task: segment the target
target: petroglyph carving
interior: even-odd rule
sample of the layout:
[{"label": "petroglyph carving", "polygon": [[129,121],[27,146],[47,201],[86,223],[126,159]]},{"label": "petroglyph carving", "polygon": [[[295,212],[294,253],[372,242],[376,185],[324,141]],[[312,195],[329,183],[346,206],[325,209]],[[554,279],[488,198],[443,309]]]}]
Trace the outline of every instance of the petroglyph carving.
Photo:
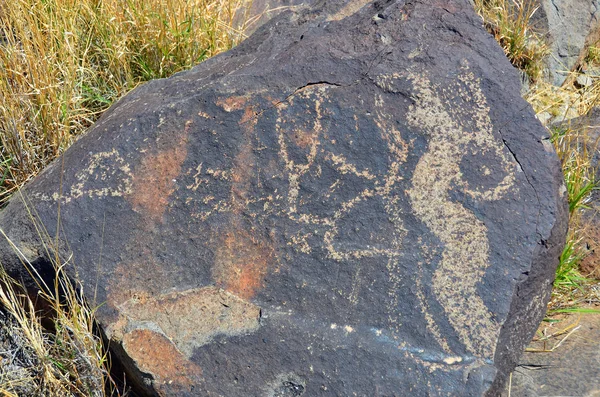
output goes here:
[{"label": "petroglyph carving", "polygon": [[[408,146],[388,118],[378,112],[373,120],[380,129],[381,138],[387,143],[392,158],[390,167],[382,173],[375,173],[367,169],[360,169],[342,154],[333,152],[322,144],[326,139],[327,127],[323,125],[323,119],[328,113],[328,87],[320,87],[315,89],[306,89],[297,96],[315,108],[306,110],[315,115],[313,125],[299,126],[295,116],[299,109],[294,109],[290,114],[286,114],[287,105],[278,108],[278,116],[276,128],[279,146],[279,156],[284,163],[284,175],[288,181],[287,201],[289,206],[284,212],[292,220],[300,224],[305,224],[324,228],[322,240],[323,246],[327,251],[328,257],[337,261],[345,261],[367,257],[386,256],[394,257],[398,255],[398,250],[391,247],[359,247],[351,248],[339,246],[336,240],[339,232],[338,222],[345,217],[359,204],[374,198],[379,198],[385,201],[391,200],[390,193],[395,185],[403,179],[399,174],[399,168],[406,158]],[[299,187],[301,180],[313,178],[318,174],[322,163],[329,165],[341,176],[350,175],[359,179],[365,188],[356,195],[337,204],[330,217],[318,216],[298,209],[299,205],[307,202],[308,198],[301,195]],[[304,151],[306,161],[301,163],[292,159],[290,146],[292,142]],[[323,196],[327,196],[338,188],[342,181],[338,179]],[[289,105],[294,105],[294,98],[289,98]]]},{"label": "petroglyph carving", "polygon": [[[78,181],[65,196],[65,201],[81,197],[126,196],[135,207],[159,219],[168,202],[149,201],[159,193],[166,198],[176,189],[170,181],[182,174],[188,177],[186,205],[204,211],[193,211],[191,216],[202,221],[218,213],[244,214],[253,217],[271,215],[285,217],[298,227],[286,231],[286,241],[299,253],[312,254],[318,246],[339,267],[352,265],[353,283],[338,290],[349,302],[356,304],[360,298],[364,258],[385,258],[390,282],[388,308],[390,326],[399,330],[398,298],[404,275],[401,271],[402,245],[406,237],[402,200],[407,198],[414,213],[443,244],[441,261],[428,257],[430,249],[421,243],[424,260],[438,264],[431,281],[433,293],[468,352],[486,358],[493,356],[499,328],[477,290],[489,264],[489,245],[486,225],[450,194],[457,191],[477,202],[499,200],[514,186],[516,166],[500,141],[494,138],[486,100],[474,75],[465,67],[446,90],[433,86],[425,75],[407,72],[378,76],[374,81],[385,93],[398,92],[396,85],[410,86],[414,102],[407,115],[409,125],[428,136],[428,151],[420,158],[410,182],[402,178],[411,143],[404,140],[393,115],[386,111],[385,95],[377,94],[371,100],[375,111],[361,115],[361,121],[373,124],[387,148],[387,161],[381,169],[371,169],[355,164],[344,148],[351,147],[352,134],[347,134],[342,146],[328,133],[334,109],[333,91],[344,88],[326,84],[311,85],[297,91],[283,102],[275,103],[269,114],[274,115],[275,143],[279,164],[268,165],[268,172],[256,171],[255,152],[263,149],[255,131],[263,112],[254,112],[253,96],[226,98],[218,103],[226,112],[240,112],[239,127],[245,139],[231,169],[224,169],[200,163],[182,173],[181,167],[186,157],[185,141],[191,121],[187,123],[184,132],[156,163],[161,167],[131,171],[116,151],[92,155],[89,167],[77,175]],[[242,298],[249,299],[261,288],[261,280],[269,273],[268,264],[275,259],[275,247],[248,237],[245,251],[225,238],[225,244],[213,266],[213,277],[217,283]],[[376,201],[382,206],[392,226],[382,235],[350,242],[341,235],[353,223],[357,208]],[[502,176],[493,187],[475,185],[461,173],[461,163],[467,154],[499,159]],[[422,271],[420,267],[415,278],[416,291],[429,331],[447,353],[454,354],[429,312]],[[259,197],[250,194],[252,181],[267,177],[285,180],[285,187]],[[117,172],[121,173],[117,188],[108,190],[86,188],[90,179],[114,178]],[[306,186],[326,172],[335,180],[326,191],[311,192]],[[231,185],[232,195],[227,199],[216,200],[211,194],[211,184]],[[327,208],[317,216],[306,204],[316,201],[327,203]],[[146,175],[162,175],[163,184],[148,182]],[[249,233],[237,219],[239,229],[232,232],[238,237]],[[135,191],[145,192],[141,184],[153,186],[153,190],[142,196]],[[452,98],[458,98],[470,106],[453,106]],[[255,257],[248,253],[258,247],[262,249]],[[481,167],[481,175],[489,175],[491,170]],[[355,117],[355,130],[361,129],[359,119]],[[248,266],[240,256],[253,259]],[[112,169],[104,164],[110,160]],[[312,117],[297,117],[302,113]]]},{"label": "petroglyph carving", "polygon": [[[428,136],[428,151],[420,158],[412,179],[412,186],[407,192],[414,212],[443,243],[443,253],[432,279],[433,289],[437,300],[443,307],[450,323],[469,352],[492,359],[500,328],[478,293],[477,287],[489,265],[489,245],[486,225],[459,202],[451,199],[450,194],[453,189],[460,188],[467,194],[479,200],[498,200],[514,185],[516,165],[510,158],[504,147],[493,135],[493,126],[489,117],[489,109],[479,83],[468,67],[464,67],[460,76],[449,88],[454,95],[459,95],[469,106],[455,107],[447,97],[447,92],[436,90],[426,76],[409,73],[407,77],[413,83],[415,104],[411,107],[408,117],[409,124],[424,131]],[[499,159],[505,176],[498,185],[490,189],[471,188],[462,177],[460,165],[465,153],[479,152]],[[436,333],[435,328],[430,324],[432,331]]]},{"label": "petroglyph carving", "polygon": [[[65,204],[82,197],[99,198],[111,196],[114,197],[122,197],[131,193],[132,185],[132,174],[129,166],[117,151],[114,149],[110,151],[96,153],[91,156],[87,167],[77,173],[76,178],[78,182],[72,185],[69,191],[65,192],[62,197],[62,202]],[[60,195],[56,193],[51,197],[44,195],[34,194],[33,197],[43,201],[57,201]],[[119,182],[114,187],[107,184],[107,180],[114,180]]]},{"label": "petroglyph carving", "polygon": [[[271,165],[268,177],[286,180],[285,189],[273,192],[263,197],[253,197],[244,193],[251,178],[259,180],[262,174],[254,174],[251,154],[257,149],[245,142],[236,159],[243,155],[251,162],[242,161],[241,166],[230,170],[209,170],[202,164],[185,172],[195,180],[186,187],[195,192],[203,185],[207,193],[211,191],[210,184],[229,181],[236,193],[226,200],[208,200],[201,194],[189,198],[185,201],[191,205],[202,203],[203,210],[193,212],[193,217],[202,220],[219,213],[244,213],[257,217],[249,205],[262,201],[262,216],[269,214],[286,217],[299,226],[287,236],[288,244],[301,253],[310,254],[317,245],[324,249],[328,257],[343,266],[349,261],[353,262],[354,281],[351,286],[338,292],[356,305],[360,294],[361,258],[378,257],[388,258],[389,276],[393,281],[390,293],[390,312],[394,312],[400,280],[398,269],[401,242],[405,235],[402,225],[397,195],[392,193],[403,179],[400,174],[401,165],[406,161],[409,147],[395,126],[395,120],[380,108],[372,115],[367,115],[372,123],[378,127],[380,139],[386,142],[389,154],[388,168],[377,172],[356,166],[344,153],[335,151],[336,141],[328,136],[331,99],[331,91],[340,88],[334,85],[314,84],[298,90],[284,101],[274,103],[276,115],[275,128],[278,156],[283,166]],[[361,245],[349,245],[339,237],[341,223],[352,218],[352,213],[358,206],[366,204],[370,200],[381,201],[395,227],[392,233],[377,240],[377,236]],[[250,111],[253,97],[233,97],[218,100],[217,104],[227,112],[244,110],[239,125],[248,142],[252,142],[253,130],[261,114]],[[302,190],[301,184],[321,177],[323,167],[329,167],[329,171],[337,174],[338,178],[327,191],[310,194]],[[305,204],[320,200],[329,200],[335,192],[348,190],[350,184],[362,187],[344,199],[330,203],[327,213],[319,215],[303,208]],[[230,284],[221,281],[226,278],[219,261],[213,268],[213,274],[224,286]],[[249,296],[239,288],[231,290],[241,296]],[[372,101],[383,107],[383,99],[379,96]],[[297,117],[301,114],[308,114],[313,117]],[[359,130],[358,118],[354,129]],[[257,276],[267,270],[263,267]],[[220,175],[234,176],[223,179]],[[247,279],[239,275],[240,282]],[[354,178],[352,183],[346,178]]]},{"label": "petroglyph carving", "polygon": [[[408,123],[429,135],[429,150],[419,161],[407,193],[414,212],[443,243],[443,254],[432,280],[436,300],[443,306],[449,321],[469,353],[491,358],[494,351],[493,341],[500,330],[478,293],[477,286],[489,265],[489,246],[486,227],[474,214],[449,196],[452,189],[458,189],[475,200],[485,201],[498,200],[514,185],[515,166],[503,145],[494,138],[485,98],[474,75],[466,67],[448,90],[472,106],[456,109],[449,103],[448,92],[437,92],[426,77],[410,73],[379,76],[376,81],[386,92],[392,92],[399,79],[412,84],[416,103],[408,114]],[[401,319],[397,317],[397,292],[402,280],[400,265],[402,243],[407,234],[402,220],[401,195],[395,190],[402,181],[401,168],[406,161],[409,147],[395,126],[393,118],[385,112],[384,98],[378,95],[374,99],[376,111],[370,117],[380,130],[380,137],[387,145],[391,165],[383,172],[360,168],[342,153],[335,152],[335,142],[327,135],[331,91],[338,88],[325,85],[304,88],[277,107],[276,129],[279,157],[284,164],[282,176],[287,182],[287,191],[265,198],[265,209],[279,213],[298,224],[301,229],[289,237],[288,243],[296,246],[298,252],[311,253],[316,244],[324,248],[329,258],[343,265],[352,261],[354,281],[348,289],[340,292],[351,302],[356,303],[360,294],[361,258],[386,257],[390,282],[388,310],[392,327],[400,327]],[[380,200],[394,226],[394,234],[381,245],[367,240],[363,246],[349,246],[339,239],[340,222],[352,214],[352,209],[370,200]],[[343,177],[359,178],[362,189],[342,202],[333,203],[329,216],[319,216],[302,209],[302,205],[314,199],[300,188],[302,182],[319,177],[324,165],[331,167],[341,176],[322,197],[344,188]],[[493,187],[470,186],[461,173],[460,164],[466,153],[497,157],[505,171],[503,179]],[[422,280],[416,275],[417,293],[430,332],[448,353],[453,353],[429,311]],[[297,115],[302,112],[314,115],[310,123],[298,121]],[[424,245],[423,251],[426,258],[429,250]],[[226,211],[232,205],[220,205]],[[482,174],[490,174],[483,167]],[[458,120],[465,120],[465,124],[459,124]]]},{"label": "petroglyph carving", "polygon": [[[377,173],[368,169],[361,169],[341,153],[335,153],[324,144],[328,141],[335,145],[327,135],[327,125],[324,119],[328,114],[329,91],[334,88],[323,86],[316,89],[306,89],[297,96],[315,108],[308,110],[315,116],[313,125],[299,126],[296,120],[297,109],[286,115],[287,105],[278,108],[279,115],[276,128],[279,145],[279,157],[285,162],[284,172],[289,184],[287,195],[288,205],[285,215],[298,224],[307,226],[305,230],[318,229],[320,233],[307,233],[302,235],[302,240],[293,235],[291,242],[298,241],[298,251],[306,253],[311,251],[305,241],[317,234],[329,257],[344,266],[351,261],[355,267],[352,285],[347,291],[339,291],[353,304],[357,304],[361,287],[360,283],[362,270],[360,259],[371,257],[387,257],[390,282],[388,309],[389,313],[396,313],[398,290],[400,286],[400,278],[398,260],[402,241],[406,233],[403,228],[397,195],[392,192],[402,180],[399,167],[406,161],[409,146],[402,138],[400,132],[395,128],[393,118],[381,111],[383,100],[380,96],[374,99],[379,110],[372,116],[372,120],[379,129],[380,137],[388,146],[389,166],[385,171]],[[352,216],[353,209],[370,200],[381,200],[395,229],[385,242],[379,242],[374,238],[370,241],[366,241],[363,246],[350,246],[341,244],[339,240],[340,223]],[[360,192],[344,201],[335,204],[335,208],[330,216],[320,217],[308,212],[304,212],[299,209],[300,204],[311,199],[302,195],[299,188],[301,181],[319,176],[321,165],[328,165],[341,176],[323,196],[326,200],[336,190],[345,189],[343,177],[348,175],[358,179],[353,185],[364,187]],[[300,163],[293,160],[290,152],[292,143],[304,149],[306,162]],[[390,315],[390,323],[400,326],[397,315]],[[293,105],[294,97],[289,104]],[[358,122],[355,127],[358,132]]]},{"label": "petroglyph carving", "polygon": [[83,197],[93,198],[114,197],[125,197],[129,199],[136,210],[143,212],[151,218],[159,218],[167,205],[168,197],[173,192],[173,179],[179,175],[181,164],[187,156],[186,141],[192,122],[187,121],[182,132],[177,132],[167,145],[167,149],[161,152],[145,156],[140,164],[134,171],[115,148],[110,151],[92,154],[87,167],[76,174],[77,183],[72,184],[70,189],[60,197],[57,192],[51,197],[44,195],[34,195],[35,198],[44,201],[60,201],[65,204]]},{"label": "petroglyph carving", "polygon": [[188,359],[192,356],[194,349],[208,343],[217,335],[225,335],[232,336],[246,334],[256,331],[259,327],[260,308],[227,291],[211,286],[166,294],[156,297],[141,293],[123,303],[119,307],[122,318],[107,330],[110,334],[124,340],[132,333],[137,330],[148,330],[163,335],[174,344],[175,348]]}]

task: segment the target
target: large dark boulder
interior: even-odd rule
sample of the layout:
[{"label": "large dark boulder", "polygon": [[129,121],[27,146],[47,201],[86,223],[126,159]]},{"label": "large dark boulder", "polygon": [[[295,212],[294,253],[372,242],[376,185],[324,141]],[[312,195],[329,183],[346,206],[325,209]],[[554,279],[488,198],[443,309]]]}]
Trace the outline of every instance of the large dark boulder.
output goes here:
[{"label": "large dark boulder", "polygon": [[[35,212],[52,239],[58,229],[62,256],[69,259],[67,269],[81,280],[87,299],[98,306],[97,320],[134,381],[150,393],[183,396],[347,396],[496,395],[543,316],[566,231],[567,214],[561,170],[546,131],[519,95],[520,78],[466,0],[354,2],[338,7],[332,2],[275,17],[238,47],[174,77],[149,83],[127,95],[57,161],[23,190],[31,206],[16,196],[0,215],[0,226],[38,269],[47,270],[49,259],[29,218]],[[13,249],[2,243],[0,259],[12,274],[27,276]]]}]

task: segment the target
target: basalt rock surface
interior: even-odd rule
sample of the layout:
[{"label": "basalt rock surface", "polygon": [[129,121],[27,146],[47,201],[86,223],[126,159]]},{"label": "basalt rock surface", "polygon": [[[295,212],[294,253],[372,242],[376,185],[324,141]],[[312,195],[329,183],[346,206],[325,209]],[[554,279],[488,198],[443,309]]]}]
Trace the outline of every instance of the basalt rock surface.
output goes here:
[{"label": "basalt rock surface", "polygon": [[[283,12],[289,11],[294,12],[300,9],[312,6],[318,0],[253,0],[246,3],[235,12],[233,23],[234,28],[238,31],[246,35],[250,35],[257,29],[271,19]],[[340,5],[348,0],[339,0]]]},{"label": "basalt rock surface", "polygon": [[[58,229],[61,252],[70,273],[82,281],[84,294],[97,309],[97,321],[134,382],[149,394],[188,396],[338,396],[497,395],[541,320],[566,232],[567,211],[561,169],[546,132],[519,94],[520,79],[467,0],[394,1],[325,3],[274,17],[238,47],[168,79],[149,82],[120,101],[56,162],[24,189],[28,207],[16,196],[0,215],[0,226],[41,273],[48,274],[48,254],[29,218],[34,212],[52,239]],[[13,275],[28,277],[13,249],[0,244],[0,260]]]}]

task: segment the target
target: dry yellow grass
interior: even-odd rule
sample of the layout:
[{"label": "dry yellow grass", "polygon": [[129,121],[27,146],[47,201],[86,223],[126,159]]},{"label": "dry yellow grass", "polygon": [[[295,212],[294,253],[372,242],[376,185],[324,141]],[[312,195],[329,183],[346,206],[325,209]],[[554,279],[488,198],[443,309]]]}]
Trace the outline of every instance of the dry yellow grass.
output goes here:
[{"label": "dry yellow grass", "polygon": [[538,6],[537,2],[529,0],[474,0],[475,9],[482,18],[485,25],[489,32],[492,33],[513,65],[526,73],[532,81],[540,80],[544,68],[543,59],[550,51],[541,36],[530,28],[530,21]]},{"label": "dry yellow grass", "polygon": [[232,29],[232,19],[235,12],[246,0],[13,0],[0,2],[0,179],[0,204],[5,201],[14,190],[35,175],[70,145],[76,137],[88,128],[110,104],[140,83],[152,79],[165,77],[190,67],[217,53],[230,48],[242,37],[241,32]]},{"label": "dry yellow grass", "polygon": [[[14,342],[3,345],[6,357],[2,357],[0,365],[4,367],[0,372],[0,395],[57,396],[99,396],[119,394],[110,377],[110,367],[101,340],[93,331],[94,315],[76,296],[73,289],[67,294],[66,302],[62,303],[52,293],[37,297],[38,301],[47,300],[56,313],[53,324],[55,328],[54,333],[42,327],[42,318],[31,298],[22,292],[22,288],[5,274],[0,273],[0,279],[5,288],[0,289],[0,303],[3,307],[4,315],[2,323],[6,337],[10,337]],[[65,276],[61,275],[59,280],[66,280]],[[17,355],[25,358],[16,359]]]},{"label": "dry yellow grass", "polygon": [[557,272],[553,294],[549,307],[551,311],[576,307],[589,300],[588,295],[594,295],[594,288],[598,281],[582,276],[578,267],[588,252],[585,237],[587,224],[582,219],[583,212],[591,206],[599,204],[592,202],[592,192],[599,187],[592,158],[597,149],[597,142],[592,142],[586,134],[587,126],[569,126],[568,120],[585,115],[595,106],[600,105],[600,81],[596,81],[589,87],[577,88],[570,84],[559,88],[542,81],[538,81],[524,98],[529,101],[537,114],[560,120],[565,119],[564,126],[549,125],[554,146],[561,161],[568,193],[570,214],[569,233]]}]

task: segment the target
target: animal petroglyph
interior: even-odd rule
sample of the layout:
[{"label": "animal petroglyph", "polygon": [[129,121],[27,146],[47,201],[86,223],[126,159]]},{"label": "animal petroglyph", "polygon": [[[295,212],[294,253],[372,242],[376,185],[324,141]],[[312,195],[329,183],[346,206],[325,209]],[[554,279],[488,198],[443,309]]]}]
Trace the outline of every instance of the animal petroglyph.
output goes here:
[{"label": "animal petroglyph", "polygon": [[92,198],[115,197],[124,197],[129,199],[135,209],[155,220],[160,218],[168,203],[168,197],[173,191],[173,179],[180,174],[181,163],[185,160],[187,153],[186,141],[192,122],[188,120],[182,130],[177,132],[168,138],[163,138],[166,144],[162,151],[144,157],[141,164],[132,171],[131,166],[116,149],[92,154],[86,167],[75,175],[77,182],[71,185],[70,189],[59,196],[58,192],[50,196],[37,194],[33,196],[37,199],[44,201],[60,201],[65,204],[83,197]]},{"label": "animal petroglyph", "polygon": [[[411,107],[408,117],[409,124],[424,131],[428,136],[428,151],[420,158],[412,179],[412,186],[407,192],[414,212],[443,243],[443,253],[432,279],[433,288],[437,301],[442,305],[450,323],[469,352],[492,359],[500,328],[478,293],[477,288],[489,266],[489,245],[486,225],[460,203],[450,199],[450,192],[457,187],[462,188],[465,193],[479,200],[498,200],[514,185],[516,165],[510,158],[504,147],[493,135],[493,126],[489,117],[489,110],[479,82],[466,66],[458,79],[449,88],[471,106],[462,106],[460,118],[453,115],[455,107],[444,98],[444,92],[439,92],[424,75],[408,74],[408,79],[413,83],[415,104]],[[462,177],[460,165],[465,153],[477,151],[494,156],[499,160],[505,176],[498,185],[490,189],[476,189],[469,187]]]}]

